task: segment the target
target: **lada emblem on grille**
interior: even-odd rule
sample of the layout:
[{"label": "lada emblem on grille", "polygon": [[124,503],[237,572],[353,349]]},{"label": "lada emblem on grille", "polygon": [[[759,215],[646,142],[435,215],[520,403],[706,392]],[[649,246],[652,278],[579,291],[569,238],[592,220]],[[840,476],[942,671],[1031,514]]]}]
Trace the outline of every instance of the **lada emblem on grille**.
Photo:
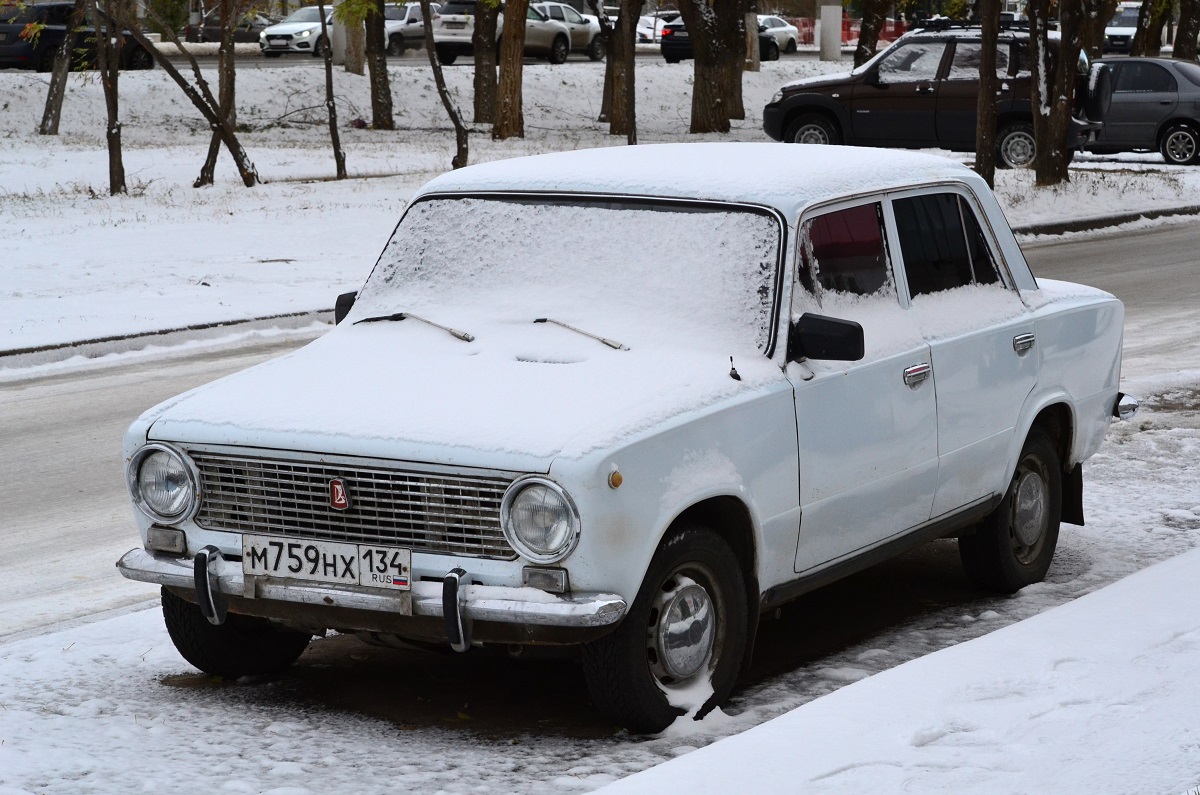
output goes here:
[{"label": "lada emblem on grille", "polygon": [[329,483],[329,487],[330,505],[333,509],[341,511],[346,510],[351,507],[351,503],[350,496],[345,481],[340,478],[334,478]]}]

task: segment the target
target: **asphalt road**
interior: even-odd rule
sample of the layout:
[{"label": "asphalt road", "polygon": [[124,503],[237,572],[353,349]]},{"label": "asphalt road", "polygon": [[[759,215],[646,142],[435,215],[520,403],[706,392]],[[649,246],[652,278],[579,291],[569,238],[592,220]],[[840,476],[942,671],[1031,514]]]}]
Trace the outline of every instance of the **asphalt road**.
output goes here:
[{"label": "asphalt road", "polygon": [[[112,567],[117,557],[137,543],[120,459],[120,441],[127,424],[144,409],[172,395],[276,355],[297,345],[293,342],[107,369],[92,373],[41,378],[0,386],[0,457],[0,603],[7,608],[0,641],[102,613],[150,603],[158,597],[153,587],[121,579]],[[473,732],[504,734],[518,705],[522,727],[575,736],[604,736],[612,731],[591,714],[579,669],[569,664],[510,659],[501,649],[463,655],[443,655],[363,646],[357,639],[342,637],[316,644],[282,686],[299,703],[372,715],[407,725],[440,726],[448,715],[470,713]],[[795,668],[928,613],[978,601],[961,571],[954,542],[938,542],[804,597],[761,626],[749,685]],[[1137,361],[1143,328],[1161,339],[1145,353],[1161,353],[1163,338],[1195,361],[1194,309],[1200,304],[1200,280],[1196,279],[1195,233],[1190,224],[1088,239],[1070,239],[1029,246],[1026,253],[1039,276],[1085,282],[1110,290],[1127,303],[1127,363]],[[179,687],[211,687],[206,676],[184,674],[163,683]],[[394,688],[395,681],[415,683],[415,687]]]}]

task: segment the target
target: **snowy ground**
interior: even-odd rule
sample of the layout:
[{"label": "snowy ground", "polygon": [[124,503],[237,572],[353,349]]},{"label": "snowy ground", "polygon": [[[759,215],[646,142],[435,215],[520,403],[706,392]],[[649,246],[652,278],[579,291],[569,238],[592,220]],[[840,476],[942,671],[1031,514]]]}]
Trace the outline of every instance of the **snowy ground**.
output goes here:
[{"label": "snowy ground", "polygon": [[[1200,784],[1200,744],[1189,721],[1197,712],[1195,610],[1200,552],[1140,571],[1199,546],[1200,370],[1179,371],[1148,355],[1128,362],[1126,390],[1147,398],[1138,421],[1116,427],[1088,468],[1087,528],[1066,527],[1048,581],[1007,599],[982,599],[964,608],[933,611],[814,662],[755,683],[738,694],[727,713],[650,738],[579,739],[566,732],[513,737],[479,736],[462,723],[439,728],[401,726],[297,699],[283,680],[180,687],[191,671],[172,649],[154,609],[23,635],[0,646],[0,793],[177,791],[185,781],[207,791],[305,793],[341,791],[552,792],[590,790],[679,756],[688,758],[620,785],[636,791],[681,791],[689,781],[746,791],[742,776],[758,771],[757,790],[1017,792],[1182,792]],[[0,351],[26,350],[169,328],[329,308],[334,295],[361,284],[412,189],[447,165],[454,145],[426,72],[406,58],[392,68],[402,131],[342,130],[355,180],[328,183],[333,163],[313,111],[320,72],[307,67],[247,71],[240,76],[243,141],[268,183],[246,190],[223,160],[214,188],[190,188],[207,144],[206,130],[161,71],[123,75],[130,196],[104,198],[103,108],[97,86],[73,77],[60,140],[34,136],[45,86],[41,75],[0,72],[0,219],[7,233],[0,283]],[[999,193],[1013,224],[1200,203],[1200,175],[1161,168],[1157,156],[1081,157],[1069,187],[1033,191],[1028,174],[1002,173]],[[614,144],[592,120],[599,104],[599,66],[573,63],[563,67],[526,65],[526,141],[493,144],[482,129],[472,137],[472,161],[566,148]],[[689,68],[639,62],[641,141],[686,140]],[[730,138],[760,141],[760,107],[783,81],[830,68],[817,61],[785,58],[746,80],[747,119]],[[69,351],[0,357],[0,384],[50,371],[98,365],[69,357]],[[344,120],[366,114],[366,80],[338,74]],[[788,768],[766,767],[747,748],[781,742]],[[464,106],[469,106],[469,69],[446,70]],[[742,738],[691,751],[783,715]],[[1112,588],[1079,598],[1141,570]]]}]

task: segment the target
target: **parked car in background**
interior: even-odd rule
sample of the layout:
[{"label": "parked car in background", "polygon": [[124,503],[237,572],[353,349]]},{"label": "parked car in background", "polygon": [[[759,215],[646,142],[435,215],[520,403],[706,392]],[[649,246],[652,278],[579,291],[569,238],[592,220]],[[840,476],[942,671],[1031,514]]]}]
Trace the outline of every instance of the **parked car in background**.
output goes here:
[{"label": "parked car in background", "polygon": [[[812,590],[936,538],[956,538],[963,569],[977,587],[1007,595],[1044,579],[1055,552],[1061,522],[1083,524],[1083,463],[1099,449],[1114,412],[1129,416],[1136,405],[1118,392],[1124,307],[1110,293],[1033,276],[994,196],[980,176],[950,159],[915,153],[737,143],[691,143],[603,148],[497,161],[446,172],[415,193],[362,289],[338,298],[337,327],[307,347],[175,397],[143,413],[125,433],[123,456],[140,542],[117,563],[124,577],[159,585],[170,640],[192,666],[229,680],[284,670],[330,628],[376,641],[469,648],[553,645],[577,648],[592,703],[612,722],[638,732],[659,732],[691,708],[700,717],[727,700],[749,655],[760,616]],[[624,246],[619,241],[657,239],[670,228],[671,247]],[[546,246],[544,229],[555,228],[559,245]]]},{"label": "parked car in background", "polygon": [[1162,58],[1130,58],[1103,60],[1098,62],[1112,71],[1112,91],[1109,105],[1103,116],[1103,128],[1095,141],[1087,145],[1087,151],[1101,153],[1157,150],[1169,165],[1194,165],[1200,162],[1200,67],[1195,62]]},{"label": "parked car in background", "polygon": [[[693,58],[693,47],[690,35],[683,20],[680,18],[663,26],[660,47],[663,58],[668,63],[675,63]],[[760,61],[774,61],[779,59],[781,48],[774,37],[760,29],[758,39]]]},{"label": "parked car in background", "polygon": [[[420,2],[410,2],[405,4],[393,3],[384,6],[385,37],[387,42],[387,55],[401,56],[407,49],[420,49],[425,47],[424,28]],[[435,20],[441,7],[440,3],[431,3],[430,7]]]},{"label": "parked car in background", "polygon": [[662,28],[666,24],[680,19],[680,13],[673,9],[660,9],[654,13],[640,17],[635,28],[637,43],[657,43],[661,41]]},{"label": "parked car in background", "polygon": [[[260,41],[260,34],[274,23],[264,15],[252,10],[245,13],[238,18],[234,30],[234,41],[238,43],[255,43]],[[222,30],[219,10],[213,10],[206,14],[199,25],[188,24],[184,29],[184,39],[189,42],[221,42]]]},{"label": "parked car in background", "polygon": [[[0,5],[0,68],[16,68],[47,72],[52,69],[56,54],[67,33],[74,4],[69,1],[32,4]],[[96,27],[93,19],[78,31],[72,61],[72,69],[92,68],[96,62]],[[122,69],[133,70],[151,69],[154,65],[153,56],[132,38],[126,29],[120,56]]]},{"label": "parked car in background", "polygon": [[[979,27],[933,28],[907,33],[871,60],[850,72],[800,80],[784,85],[764,108],[763,127],[769,138],[790,143],[845,144],[906,148],[938,147],[955,151],[974,151],[982,42]],[[996,155],[1000,167],[1017,167],[1031,165],[1035,152],[1032,116],[1028,31],[1002,30],[998,39],[996,69],[998,79]],[[1106,80],[1090,81],[1086,56],[1082,56],[1076,74],[1076,107],[1066,143],[1071,152],[1096,141],[1109,84]]]},{"label": "parked car in background", "polygon": [[[447,0],[433,24],[436,53],[440,62],[444,64],[452,64],[460,55],[473,56],[474,50],[473,39],[476,0]],[[527,10],[524,49],[525,56],[545,57],[553,64],[560,64],[566,61],[571,48],[570,32],[565,24],[551,19],[542,12],[531,6]],[[503,5],[497,23],[497,51],[503,28]]]},{"label": "parked car in background", "polygon": [[602,60],[605,56],[605,47],[598,18],[593,15],[582,14],[570,5],[558,2],[535,2],[533,7],[552,20],[562,23],[569,30],[571,51],[586,54],[593,61]]},{"label": "parked car in background", "polygon": [[1103,53],[1127,53],[1131,51],[1133,38],[1136,32],[1141,2],[1120,2],[1117,6],[1114,16],[1105,29],[1103,48]]},{"label": "parked car in background", "polygon": [[[278,57],[286,53],[306,53],[315,57],[322,56],[327,42],[323,35],[320,15],[318,6],[309,6],[298,9],[281,22],[264,29],[259,36],[260,49],[265,57]],[[326,27],[332,24],[332,9],[327,6]]]},{"label": "parked car in background", "polygon": [[796,52],[799,39],[799,32],[797,28],[780,17],[767,15],[758,15],[757,19],[761,30],[774,38],[782,52],[791,54]]}]

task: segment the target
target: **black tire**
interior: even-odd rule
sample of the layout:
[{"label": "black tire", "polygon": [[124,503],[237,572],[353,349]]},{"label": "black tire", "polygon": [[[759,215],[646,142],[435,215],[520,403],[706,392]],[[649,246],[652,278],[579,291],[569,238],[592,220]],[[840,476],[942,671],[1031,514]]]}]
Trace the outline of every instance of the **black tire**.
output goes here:
[{"label": "black tire", "polygon": [[1028,122],[1021,121],[1008,124],[998,131],[996,142],[996,165],[1004,169],[1029,167],[1033,165],[1036,149],[1033,126]]},{"label": "black tire", "polygon": [[131,50],[126,59],[126,68],[130,70],[148,70],[154,68],[154,60],[148,51],[139,46]]},{"label": "black tire", "polygon": [[960,557],[969,579],[980,588],[1009,595],[1026,586],[1043,580],[1052,560],[1059,533],[1062,498],[1062,472],[1060,459],[1054,443],[1044,432],[1035,428],[1026,440],[1006,494],[995,510],[969,533],[959,538]]},{"label": "black tire", "polygon": [[681,59],[677,58],[668,57],[664,56],[664,59],[667,64],[676,64],[680,63]]},{"label": "black tire", "polygon": [[606,55],[606,50],[603,38],[599,34],[593,38],[588,47],[587,54],[592,61],[600,61],[604,59]]},{"label": "black tire", "polygon": [[799,116],[788,125],[784,138],[784,143],[798,143],[836,145],[841,143],[840,133],[832,121],[822,113],[810,113]]},{"label": "black tire", "polygon": [[205,673],[228,678],[276,673],[292,665],[308,646],[312,635],[283,628],[266,620],[229,613],[224,624],[217,626],[208,622],[197,605],[183,599],[167,589],[162,588],[162,609],[165,623],[172,642],[185,660]]},{"label": "black tire", "polygon": [[1112,97],[1112,69],[1106,65],[1098,65],[1098,71],[1095,72],[1094,79],[1089,82],[1084,101],[1084,114],[1090,121],[1103,122],[1109,111]]},{"label": "black tire", "polygon": [[457,55],[442,48],[436,48],[435,50],[438,61],[444,65],[451,65],[457,60]]},{"label": "black tire", "polygon": [[790,37],[784,50],[785,54],[793,54],[797,53],[798,49],[797,40]]},{"label": "black tire", "polygon": [[40,57],[36,69],[37,72],[45,73],[53,70],[57,48],[52,46],[47,46]]},{"label": "black tire", "polygon": [[389,56],[402,56],[405,51],[405,41],[403,36],[399,34],[395,34],[389,38],[386,53]]},{"label": "black tire", "polygon": [[325,36],[319,36],[313,47],[312,55],[314,58],[319,57],[323,57],[327,43]]},{"label": "black tire", "polygon": [[760,60],[767,61],[777,61],[780,57],[780,50],[778,44],[772,40],[765,47]]},{"label": "black tire", "polygon": [[[611,634],[584,647],[582,658],[589,693],[597,709],[612,721],[636,733],[658,733],[686,711],[670,704],[665,691],[682,690],[709,676],[714,693],[696,714],[697,720],[727,700],[733,688],[746,650],[748,609],[744,581],[734,553],[722,538],[707,527],[691,524],[672,532],[656,551],[635,601],[619,627]],[[687,645],[672,655],[663,650],[670,647],[667,628],[690,618],[687,632],[672,636]],[[672,607],[683,607],[681,613],[672,612]]]},{"label": "black tire", "polygon": [[1185,123],[1174,123],[1166,128],[1160,139],[1159,147],[1160,153],[1166,163],[1173,165],[1193,165],[1200,161],[1200,136],[1195,127]]},{"label": "black tire", "polygon": [[563,36],[558,36],[553,40],[548,58],[550,64],[561,64],[566,62],[570,51],[570,45],[567,38]]}]

